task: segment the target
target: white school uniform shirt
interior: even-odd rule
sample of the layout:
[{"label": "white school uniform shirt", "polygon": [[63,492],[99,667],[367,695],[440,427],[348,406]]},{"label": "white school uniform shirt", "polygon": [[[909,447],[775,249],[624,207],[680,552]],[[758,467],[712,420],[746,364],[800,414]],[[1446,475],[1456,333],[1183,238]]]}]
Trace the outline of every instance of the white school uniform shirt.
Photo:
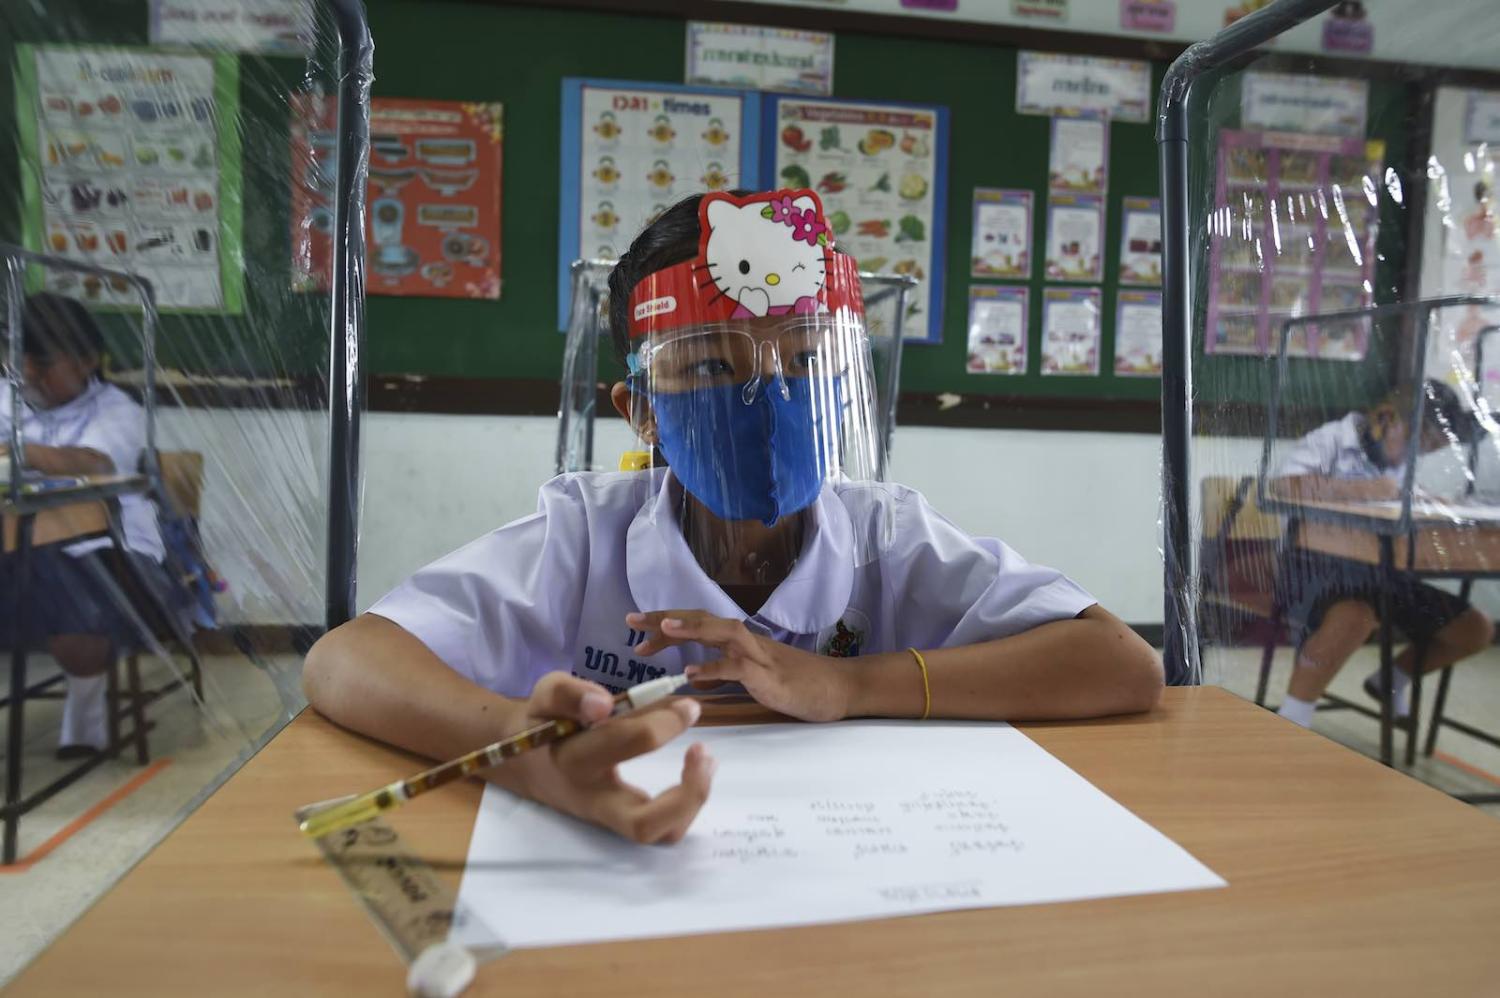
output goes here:
[{"label": "white school uniform shirt", "polygon": [[675,512],[680,488],[668,471],[576,473],[556,477],[540,490],[538,513],[502,527],[422,569],[370,608],[409,631],[459,674],[502,695],[521,697],[548,671],[564,670],[615,690],[718,657],[718,652],[693,643],[666,649],[644,660],[631,653],[645,635],[626,626],[628,613],[690,608],[745,622],[750,630],[807,651],[843,656],[962,645],[1012,635],[1051,621],[1072,618],[1097,601],[1056,570],[1033,565],[998,540],[970,537],[932,509],[918,492],[898,485],[845,482],[826,484],[813,508],[811,533],[794,568],[758,612],[750,617],[701,570],[680,531]]},{"label": "white school uniform shirt", "polygon": [[1349,479],[1398,478],[1402,469],[1398,467],[1384,468],[1371,461],[1361,441],[1366,419],[1362,413],[1352,412],[1340,419],[1324,424],[1303,437],[1282,460],[1274,477],[1289,477],[1307,475]]},{"label": "white school uniform shirt", "polygon": [[[96,379],[76,399],[51,409],[34,409],[23,402],[21,432],[24,443],[49,446],[89,448],[108,455],[117,474],[135,474],[145,443],[145,410],[120,388]],[[153,502],[138,494],[120,497],[121,529],[128,549],[160,563],[165,555]],[[11,390],[8,384],[0,385],[0,443],[8,444],[11,430]],[[67,545],[64,552],[74,557],[111,545],[110,539],[102,537]]]}]

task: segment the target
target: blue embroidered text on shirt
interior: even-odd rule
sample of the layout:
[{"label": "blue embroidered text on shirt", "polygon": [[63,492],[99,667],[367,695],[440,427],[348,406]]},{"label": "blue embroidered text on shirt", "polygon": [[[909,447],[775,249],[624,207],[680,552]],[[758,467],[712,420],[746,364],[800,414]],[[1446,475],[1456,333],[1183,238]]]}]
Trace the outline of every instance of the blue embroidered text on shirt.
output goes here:
[{"label": "blue embroidered text on shirt", "polygon": [[[658,678],[666,674],[666,668],[632,658],[627,658],[622,666],[620,654],[591,646],[585,646],[582,671],[575,671],[576,675],[598,682],[613,692],[619,692],[625,688],[647,680]],[[623,685],[609,682],[610,679],[623,680]]]}]

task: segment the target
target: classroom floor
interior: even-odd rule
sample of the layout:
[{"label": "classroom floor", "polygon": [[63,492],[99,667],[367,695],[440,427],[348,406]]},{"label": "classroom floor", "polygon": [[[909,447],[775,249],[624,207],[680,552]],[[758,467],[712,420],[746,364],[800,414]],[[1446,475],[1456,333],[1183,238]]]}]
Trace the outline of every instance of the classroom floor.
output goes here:
[{"label": "classroom floor", "polygon": [[[299,656],[205,656],[205,698],[215,723],[207,722],[184,688],[148,707],[150,763],[136,766],[132,748],[124,758],[106,762],[22,819],[18,866],[0,869],[0,987],[86,909],[305,705],[299,688]],[[26,703],[23,782],[27,790],[45,785],[70,766],[55,759],[61,701],[35,700]],[[142,658],[143,684],[154,687],[172,678],[165,664]],[[37,655],[28,670],[34,682],[56,670],[46,656]],[[6,727],[0,711],[0,732]]]},{"label": "classroom floor", "polygon": [[[0,987],[75,919],[285,723],[303,705],[297,681],[301,661],[292,655],[251,660],[239,655],[204,660],[219,730],[206,723],[183,690],[152,707],[151,763],[142,768],[127,760],[106,763],[21,821],[21,856],[37,857],[26,869],[0,873]],[[1412,774],[1447,792],[1500,791],[1500,751],[1457,733],[1444,732],[1433,759],[1420,756]],[[1455,675],[1449,701],[1451,716],[1500,731],[1500,648],[1469,663]],[[25,767],[27,786],[39,786],[62,768],[53,758],[59,702],[28,704]],[[1205,663],[1206,678],[1250,699],[1253,695],[1260,654],[1256,649],[1212,650]],[[1372,757],[1378,750],[1378,723],[1349,711],[1319,712],[1314,731]],[[1360,681],[1377,663],[1373,648],[1360,652],[1334,683],[1333,691],[1360,701]],[[1286,683],[1291,656],[1283,649],[1272,674],[1270,702],[1276,703]],[[165,666],[151,662],[145,669],[148,684],[167,678]],[[1500,818],[1500,805],[1484,805],[1481,809]],[[40,679],[48,666],[39,665],[33,675]],[[232,718],[224,711],[223,704],[234,704]]]},{"label": "classroom floor", "polygon": [[[1416,763],[1409,771],[1414,776],[1448,793],[1500,793],[1500,749],[1449,729],[1443,729],[1431,759],[1422,754],[1438,678],[1434,675],[1424,682]],[[1500,736],[1500,647],[1495,647],[1455,668],[1444,715]],[[1257,648],[1208,649],[1204,662],[1205,680],[1253,700],[1259,672],[1261,651]],[[1373,758],[1379,755],[1379,721],[1349,710],[1319,710],[1312,730]],[[1334,680],[1329,692],[1374,709],[1379,705],[1361,689],[1364,678],[1377,669],[1379,658],[1374,646],[1359,650]],[[1292,657],[1290,649],[1279,648],[1268,687],[1267,702],[1272,708],[1278,706],[1288,683]],[[1394,735],[1398,764],[1404,763],[1405,732],[1398,729]],[[1500,805],[1476,805],[1500,819]]]}]

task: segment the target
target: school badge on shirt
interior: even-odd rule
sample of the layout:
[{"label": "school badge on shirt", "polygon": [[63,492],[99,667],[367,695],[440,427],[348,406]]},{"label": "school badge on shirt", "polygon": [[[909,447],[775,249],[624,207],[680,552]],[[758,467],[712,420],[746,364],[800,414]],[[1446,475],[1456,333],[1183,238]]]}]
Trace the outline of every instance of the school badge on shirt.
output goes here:
[{"label": "school badge on shirt", "polygon": [[842,658],[859,656],[869,631],[869,620],[862,611],[850,607],[844,611],[839,620],[831,627],[825,629],[819,633],[817,645],[818,653],[825,656]]}]

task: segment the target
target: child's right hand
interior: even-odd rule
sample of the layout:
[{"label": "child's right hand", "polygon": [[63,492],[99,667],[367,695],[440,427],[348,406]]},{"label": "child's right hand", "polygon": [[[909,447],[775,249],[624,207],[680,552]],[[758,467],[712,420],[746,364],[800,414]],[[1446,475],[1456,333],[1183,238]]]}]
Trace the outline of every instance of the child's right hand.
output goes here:
[{"label": "child's right hand", "polygon": [[702,708],[692,698],[672,698],[639,711],[608,719],[613,704],[609,693],[600,685],[556,671],[539,680],[525,704],[525,716],[516,729],[549,719],[573,719],[596,727],[519,757],[495,770],[509,769],[519,779],[503,781],[528,797],[570,815],[610,829],[628,839],[645,844],[670,844],[681,840],[707,798],[716,764],[701,744],[693,744],[686,752],[681,782],[653,798],[622,780],[617,767],[628,759],[651,752],[682,734],[698,720]]}]

